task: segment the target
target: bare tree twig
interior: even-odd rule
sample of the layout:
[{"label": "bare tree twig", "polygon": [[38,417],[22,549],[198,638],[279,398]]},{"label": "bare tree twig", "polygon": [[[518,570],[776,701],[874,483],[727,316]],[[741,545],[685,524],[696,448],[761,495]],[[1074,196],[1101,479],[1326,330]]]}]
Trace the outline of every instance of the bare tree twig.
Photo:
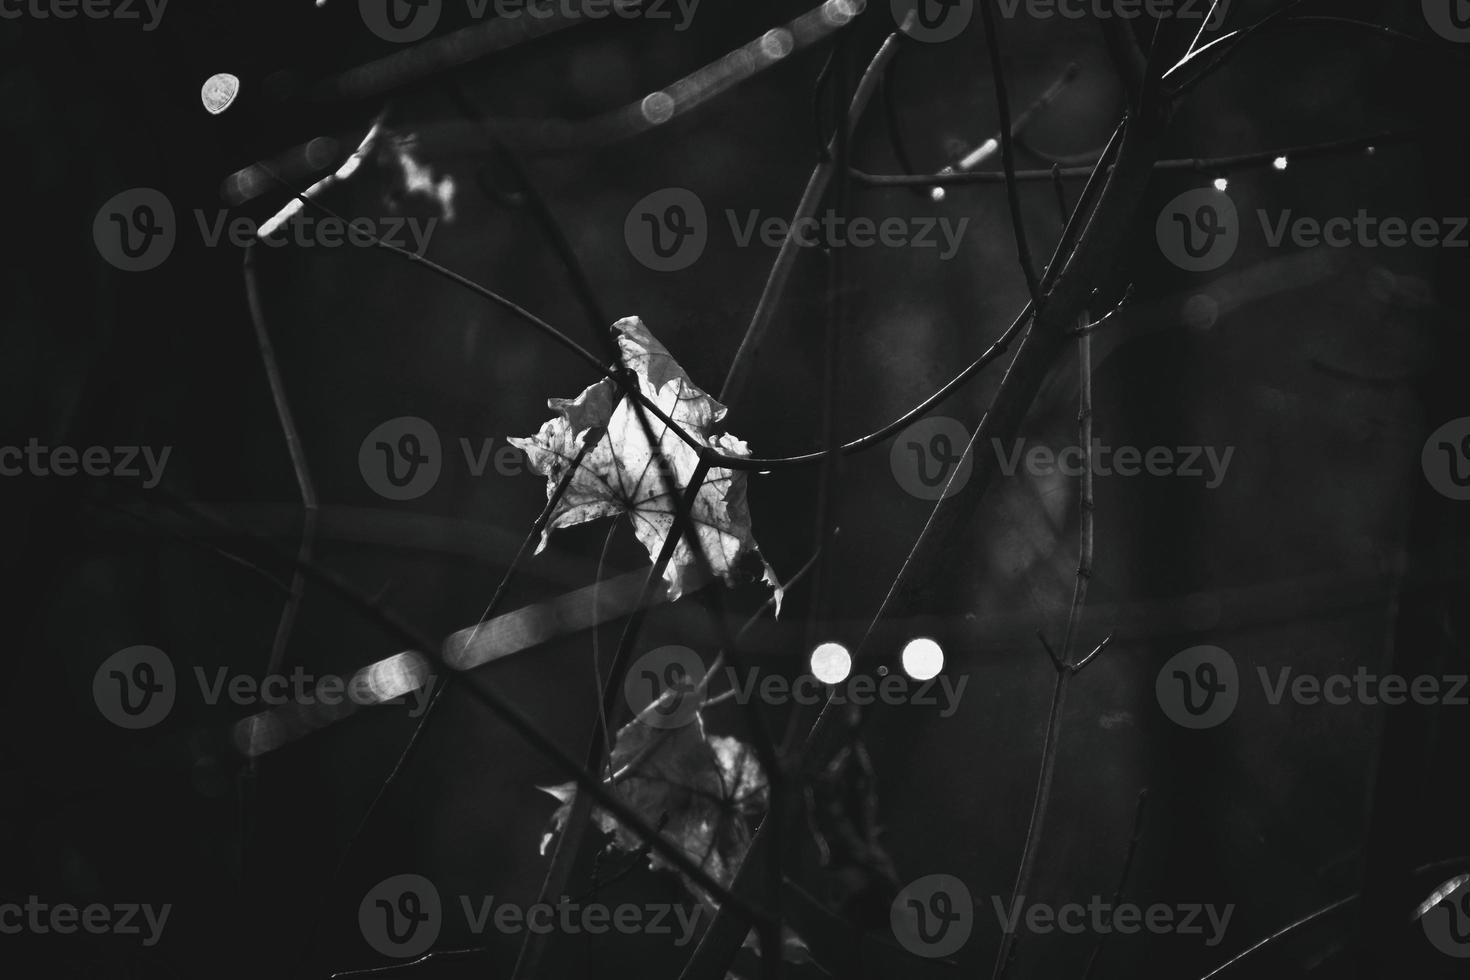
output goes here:
[{"label": "bare tree twig", "polygon": [[[814,169],[804,190],[745,334],[733,358],[718,398],[727,406],[738,400],[744,389],[755,354],[768,332],[775,310],[800,250],[798,229],[804,219],[814,215],[837,168],[830,160],[822,160]],[[880,84],[888,62],[896,55],[900,33],[896,32],[887,37],[867,67],[854,92],[848,111],[849,125],[855,125]],[[828,153],[834,149],[834,142],[828,142]],[[913,20],[911,12],[905,23],[905,27]]]},{"label": "bare tree twig", "polygon": [[[1174,158],[1157,161],[1151,169],[1156,172],[1180,172],[1223,173],[1272,165],[1278,157],[1300,160],[1332,156],[1417,141],[1429,134],[1422,130],[1390,130],[1340,140],[1296,145],[1269,150],[1213,157]],[[857,185],[872,188],[937,185],[943,186],[1004,183],[1007,178],[1003,171],[940,172],[932,175],[876,174],[854,169],[852,176]],[[1063,166],[1059,170],[1049,169],[1018,170],[1014,176],[1017,181],[1053,181],[1058,175],[1066,180],[1089,178],[1095,170],[1095,163],[1082,166]]]},{"label": "bare tree twig", "polygon": [[1028,289],[1031,302],[1039,313],[1044,305],[1040,284],[1033,263],[1024,225],[1024,216],[1015,179],[1015,165],[1012,127],[1005,74],[1001,59],[998,20],[991,3],[980,0],[997,107],[1003,171],[1018,258]]},{"label": "bare tree twig", "polygon": [[[1150,792],[1145,788],[1138,794],[1132,831],[1128,842],[1120,871],[1117,885],[1113,893],[1110,906],[1109,925],[1114,920],[1130,875],[1133,862],[1141,836],[1145,807]],[[1090,980],[1112,929],[1101,931],[1092,950],[1081,980]]]}]

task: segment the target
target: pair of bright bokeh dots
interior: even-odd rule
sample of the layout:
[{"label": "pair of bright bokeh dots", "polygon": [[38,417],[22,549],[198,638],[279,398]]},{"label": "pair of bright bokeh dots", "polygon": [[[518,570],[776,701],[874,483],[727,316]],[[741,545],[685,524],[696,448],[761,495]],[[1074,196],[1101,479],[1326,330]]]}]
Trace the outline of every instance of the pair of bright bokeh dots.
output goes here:
[{"label": "pair of bright bokeh dots", "polygon": [[[930,680],[940,673],[944,664],[944,653],[939,643],[929,637],[918,637],[909,641],[902,650],[900,661],[905,674],[912,679],[920,681]],[[834,642],[824,642],[815,647],[810,656],[810,669],[813,676],[822,683],[833,685],[843,682],[850,675],[852,667],[852,655],[844,645]]]}]

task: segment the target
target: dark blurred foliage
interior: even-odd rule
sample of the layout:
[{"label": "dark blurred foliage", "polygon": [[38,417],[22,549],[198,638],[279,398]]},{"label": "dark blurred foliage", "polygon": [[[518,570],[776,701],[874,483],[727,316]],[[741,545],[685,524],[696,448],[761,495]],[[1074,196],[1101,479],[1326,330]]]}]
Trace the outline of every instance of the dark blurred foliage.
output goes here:
[{"label": "dark blurred foliage", "polygon": [[[1188,937],[1114,937],[1097,975],[1198,977],[1252,940],[1361,886],[1382,719],[1376,710],[1243,707],[1227,727],[1185,734],[1158,714],[1151,690],[1159,663],[1194,642],[1224,645],[1247,668],[1381,669],[1391,652],[1442,671],[1465,670],[1463,612],[1416,600],[1392,572],[1427,561],[1464,579],[1465,512],[1426,489],[1417,462],[1426,432],[1469,411],[1463,382],[1465,271],[1455,252],[1269,249],[1254,235],[1219,274],[1174,271],[1154,246],[1152,214],[1208,174],[1158,176],[1133,243],[1097,296],[1102,313],[1133,283],[1133,301],[1095,348],[1097,435],[1110,443],[1237,446],[1230,480],[1213,492],[1181,480],[1099,480],[1097,562],[1081,644],[1119,628],[1118,641],[1075,682],[1035,890],[1053,902],[1113,892],[1140,788],[1153,790],[1128,893],[1134,900],[1237,903],[1227,942],[1213,950]],[[109,727],[89,701],[93,670],[116,648],[150,642],[186,665],[262,671],[283,600],[277,589],[197,543],[127,516],[139,493],[114,483],[5,480],[14,629],[0,722],[0,898],[174,902],[174,918],[160,947],[0,937],[0,952],[38,957],[27,976],[313,976],[379,962],[356,933],[356,901],[378,879],[411,870],[431,876],[442,891],[530,901],[545,867],[536,850],[561,775],[471,700],[451,691],[411,766],[329,890],[331,870],[414,723],[401,708],[370,711],[266,757],[250,808],[242,814],[224,710],[186,701],[162,729],[136,736]],[[313,83],[392,50],[362,27],[354,2],[174,3],[155,32],[110,22],[0,23],[0,122],[11,207],[3,276],[4,444],[171,445],[171,487],[294,549],[300,501],[250,329],[237,248],[203,248],[189,214],[219,208],[226,175],[321,135],[353,147],[383,103],[313,100]],[[451,465],[431,493],[406,505],[375,498],[356,470],[358,443],[382,419],[417,414],[451,440],[530,434],[546,417],[545,401],[591,382],[585,366],[483,300],[377,249],[282,250],[259,256],[263,303],[324,512],[316,558],[435,636],[474,623],[545,495],[535,476],[475,478]],[[902,710],[876,715],[868,733],[888,846],[901,875],[959,874],[977,897],[977,933],[958,958],[966,974],[988,969],[998,938],[989,897],[1009,892],[1035,782],[1052,672],[1032,633],[1060,634],[1075,572],[1076,486],[1019,477],[996,486],[970,525],[968,562],[936,571],[931,603],[881,624],[874,641],[890,664],[910,635],[937,635],[970,688],[954,718]],[[666,125],[624,141],[520,154],[612,317],[638,313],[703,386],[718,390],[775,253],[733,244],[724,209],[788,216],[817,157],[813,88],[831,42],[800,53]],[[1424,141],[1230,176],[1241,210],[1292,208],[1302,214],[1466,215],[1464,75],[1453,61],[1389,39],[1316,25],[1263,38],[1197,91],[1170,129],[1165,155],[1208,157],[1422,125]],[[704,1],[687,32],[644,21],[594,23],[432,76],[393,93],[388,125],[419,137],[419,159],[456,180],[456,218],[433,236],[432,258],[509,296],[590,346],[592,329],[563,268],[464,108],[502,119],[584,119],[638,99],[804,11],[804,4]],[[981,352],[1025,302],[1002,185],[954,187],[939,205],[906,190],[848,190],[853,214],[969,217],[971,229],[951,262],[921,250],[870,249],[847,256],[838,430],[853,436],[892,420]],[[757,629],[751,655],[794,674],[811,634],[856,643],[929,511],[891,479],[887,446],[843,461],[826,617],[808,630],[809,592],[795,589],[780,624]],[[819,447],[826,265],[815,252],[801,257],[750,385],[727,422],[761,456]],[[1092,23],[1007,21],[1004,66],[1019,110],[1076,62],[1082,74],[1028,130],[1028,144],[1062,156],[1098,149],[1116,124],[1122,95]],[[962,41],[903,50],[892,78],[905,141],[917,167],[935,170],[995,132],[994,94],[978,31]],[[596,718],[586,631],[488,667],[483,673],[576,755]],[[1416,750],[1433,788],[1377,827],[1412,866],[1464,852],[1463,708]],[[163,189],[182,218],[180,245],[162,269],[130,276],[99,262],[89,230],[99,204],[133,185]],[[623,218],[635,200],[666,185],[696,190],[713,216],[710,247],[688,271],[651,273],[622,244]],[[323,590],[309,587],[287,662],[344,674],[403,646]],[[818,475],[809,470],[753,477],[750,498],[761,548],[784,575],[812,555]],[[605,524],[562,532],[530,563],[504,608],[542,601],[594,581]],[[1252,976],[1350,976],[1359,929],[1338,915],[1249,968]],[[587,975],[675,976],[681,956],[647,937],[586,942]],[[1055,446],[1074,438],[1077,371],[1069,356],[1038,399],[1022,434]],[[1022,942],[1013,977],[1080,976],[1092,940],[1064,935]],[[652,614],[641,646],[714,643],[696,596]],[[375,159],[325,200],[342,214],[380,214],[393,175]],[[1047,255],[1061,226],[1051,186],[1040,182],[1022,192],[1033,249]],[[856,163],[874,173],[899,169],[876,104],[852,141]],[[1416,4],[1340,3],[1329,9],[1425,35]],[[515,942],[500,937],[485,960],[419,968],[419,976],[508,975]],[[198,85],[216,70],[243,78],[240,102],[218,118],[199,109]],[[941,410],[972,427],[1001,377],[992,368]],[[892,24],[880,3],[848,33],[853,57],[863,62]],[[646,559],[625,530],[613,540],[607,575],[644,568]],[[621,884],[641,900],[674,894],[673,882],[649,877]],[[287,200],[276,191],[235,210],[263,221]],[[1244,23],[1272,4],[1239,0],[1231,23]],[[730,597],[747,614],[763,597],[753,588]],[[710,724],[739,731],[737,711],[723,708]],[[453,3],[438,33],[461,26]]]}]

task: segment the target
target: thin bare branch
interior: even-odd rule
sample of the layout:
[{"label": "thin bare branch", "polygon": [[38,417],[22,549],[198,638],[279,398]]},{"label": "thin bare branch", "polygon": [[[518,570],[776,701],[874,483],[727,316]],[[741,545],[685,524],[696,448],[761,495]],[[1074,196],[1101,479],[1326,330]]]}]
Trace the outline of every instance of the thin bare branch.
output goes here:
[{"label": "thin bare branch", "polygon": [[1015,179],[1015,165],[1012,126],[1005,74],[1002,61],[998,19],[991,3],[981,0],[979,5],[983,14],[986,41],[991,68],[997,108],[1003,171],[1018,259],[1028,288],[1028,294],[1034,307],[1039,311],[1043,304],[1041,286],[1034,267],[1024,225],[1024,216]]}]

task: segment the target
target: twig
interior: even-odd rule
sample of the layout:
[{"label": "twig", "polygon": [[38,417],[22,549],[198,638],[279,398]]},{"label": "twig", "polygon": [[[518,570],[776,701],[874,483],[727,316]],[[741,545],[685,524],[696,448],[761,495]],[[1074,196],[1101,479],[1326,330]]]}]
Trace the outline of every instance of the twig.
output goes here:
[{"label": "twig", "polygon": [[[1424,129],[1392,130],[1338,140],[1297,145],[1270,150],[1214,157],[1179,158],[1159,160],[1150,167],[1155,172],[1189,172],[1222,173],[1272,165],[1276,159],[1283,156],[1300,160],[1334,155],[1411,142],[1429,135]],[[1004,183],[1008,177],[1001,171],[940,172],[932,175],[876,174],[854,169],[851,176],[858,185],[873,188],[884,188],[934,184],[941,186]],[[1053,181],[1059,173],[1053,169],[1016,170],[1015,179],[1019,181]],[[1060,177],[1071,180],[1091,177],[1095,169],[1095,163],[1083,166],[1063,166],[1059,172]]]},{"label": "twig", "polygon": [[1115,306],[1100,318],[1095,321],[1081,325],[1073,330],[1072,334],[1079,337],[1096,332],[1119,315],[1132,297],[1135,286],[1130,283],[1126,288],[1123,295]]},{"label": "twig", "polygon": [[[1162,75],[1162,81],[1166,81],[1207,52],[1217,51],[1216,57],[1202,65],[1193,75],[1189,75],[1168,91],[1168,97],[1176,102],[1188,91],[1221,67],[1243,42],[1260,35],[1264,30],[1301,4],[1304,0],[1287,0],[1283,5],[1242,29],[1222,36],[1196,50],[1193,45],[1182,59]],[[1216,50],[1223,48],[1223,52]]]},{"label": "twig", "polygon": [[[454,674],[446,674],[435,687],[426,706],[404,746],[347,840],[324,890],[323,905],[333,885],[340,877],[355,846],[406,769],[427,728],[442,697],[454,679]],[[526,534],[474,628],[475,632],[494,615],[524,561],[547,525],[556,507],[566,492],[582,460],[597,441],[598,431],[594,429],[583,442],[572,464],[549,496],[545,506]],[[314,927],[308,934],[306,948],[308,953],[317,932]],[[464,645],[471,646],[476,633],[472,633]],[[320,922],[320,912],[314,921]]]},{"label": "twig", "polygon": [[[242,274],[252,328],[272,398],[273,405],[291,463],[302,505],[302,520],[296,561],[306,563],[312,561],[318,517],[318,499],[264,315],[255,269],[255,244],[253,240],[243,249]],[[278,674],[284,666],[286,652],[304,595],[304,579],[299,569],[292,573],[289,593],[281,610],[265,670],[267,676]],[[242,773],[240,788],[241,862],[240,875],[246,875],[248,862],[245,858],[250,834],[250,817],[259,790],[260,758],[251,755]],[[367,145],[373,136],[371,132],[363,145]]]},{"label": "twig", "polygon": [[[836,169],[831,160],[822,160],[814,169],[804,190],[745,334],[732,360],[718,399],[727,406],[739,399],[747,381],[752,362],[769,329],[776,307],[800,250],[798,229],[816,212]],[[867,67],[854,92],[848,111],[849,126],[856,124],[880,83],[888,62],[896,55],[900,34],[896,32],[887,37]],[[911,11],[900,31],[911,23],[915,15]],[[835,137],[828,144],[828,154],[835,148]]]},{"label": "twig", "polygon": [[[1034,119],[1056,99],[1061,93],[1080,73],[1080,66],[1074,62],[1069,64],[1060,77],[1014,120],[1010,130],[1015,146],[1029,149],[1021,138]],[[1001,146],[1001,132],[994,134],[953,164],[940,169],[938,175],[943,176],[959,172],[969,172],[994,156]],[[943,195],[942,186],[936,185],[931,188],[931,194]],[[1095,163],[1098,154],[1092,154],[1086,162]],[[911,170],[905,168],[910,176],[914,176]],[[855,177],[860,171],[852,171]]]},{"label": "twig", "polygon": [[304,209],[307,204],[315,201],[317,197],[336,184],[349,179],[358,169],[368,153],[374,146],[382,131],[382,126],[388,110],[386,106],[375,118],[357,148],[335,172],[314,183],[303,192],[298,194],[270,218],[259,226],[256,236],[257,240],[268,238]]},{"label": "twig", "polygon": [[1141,837],[1144,813],[1149,792],[1147,787],[1138,793],[1133,826],[1120,871],[1117,885],[1113,893],[1110,905],[1109,928],[1101,931],[1094,945],[1081,980],[1090,980],[1109,936],[1114,931],[1111,927],[1117,913],[1131,870],[1132,865]]},{"label": "twig", "polygon": [[[1089,317],[1080,314],[1078,327],[1079,395],[1078,430],[1084,458],[1079,498],[1079,554],[1073,594],[1060,651],[1047,650],[1056,668],[1056,676],[1039,777],[1012,896],[1013,903],[1029,893],[1040,841],[1046,823],[1061,734],[1062,711],[1070,679],[1111,642],[1111,635],[1085,657],[1074,664],[1070,661],[1071,649],[1092,574],[1095,542],[1093,433],[1092,334],[1087,328]],[[1015,952],[1017,933],[1009,930],[1003,933],[992,975],[997,980],[1006,976]]]},{"label": "twig", "polygon": [[997,19],[991,3],[981,0],[979,5],[982,11],[997,106],[1003,171],[1018,258],[1033,306],[1040,312],[1044,303],[1040,285],[1033,263],[1024,225],[1024,216],[1015,179],[1015,166],[1012,128],[1004,68],[1001,63],[1001,52]]},{"label": "twig", "polygon": [[[605,733],[615,717],[617,693],[621,687],[633,646],[646,614],[646,601],[640,603],[630,615],[613,658],[602,690],[598,693],[600,718],[607,719],[606,727],[595,724],[585,756],[584,771],[600,775],[604,768],[605,753],[612,747],[605,740]],[[536,901],[544,903],[565,892],[590,824],[595,800],[590,794],[578,791],[574,796],[570,812],[557,839]],[[672,525],[653,564],[646,575],[643,590],[644,599],[662,585],[662,577],[682,537],[684,527],[691,522],[697,497],[710,468],[708,460],[702,457],[679,499]],[[512,977],[535,977],[548,946],[549,936],[528,933],[520,947]],[[657,454],[649,465],[657,465],[663,458]],[[650,445],[656,448],[659,443],[651,440]],[[660,467],[671,480],[667,469]]]},{"label": "twig", "polygon": [[1204,976],[1200,980],[1214,980],[1262,948],[1299,930],[1355,902],[1359,897],[1358,892],[1344,897],[1297,919],[1242,951]]}]

